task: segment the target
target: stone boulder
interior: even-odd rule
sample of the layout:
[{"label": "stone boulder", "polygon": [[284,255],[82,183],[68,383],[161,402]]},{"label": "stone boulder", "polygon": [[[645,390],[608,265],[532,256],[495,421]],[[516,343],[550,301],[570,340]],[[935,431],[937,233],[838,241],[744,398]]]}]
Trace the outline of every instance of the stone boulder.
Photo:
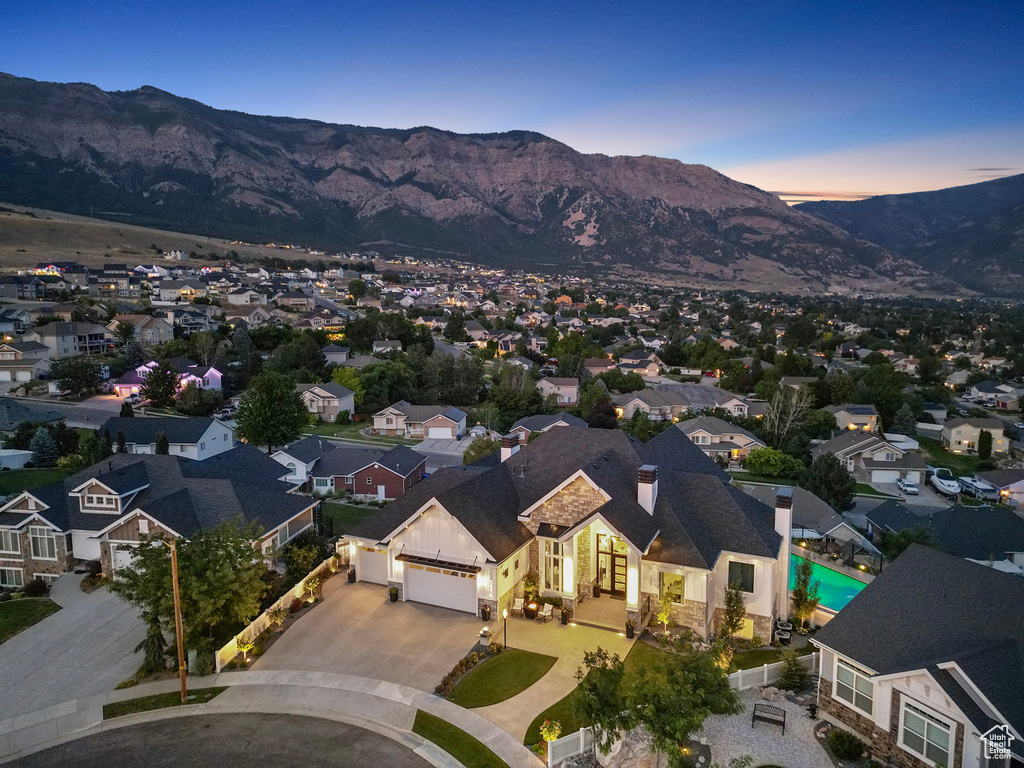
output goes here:
[{"label": "stone boulder", "polygon": [[622,738],[614,743],[606,755],[597,750],[597,763],[604,768],[658,768],[658,756],[653,750],[653,743],[650,735],[644,728],[638,727],[624,734]]}]

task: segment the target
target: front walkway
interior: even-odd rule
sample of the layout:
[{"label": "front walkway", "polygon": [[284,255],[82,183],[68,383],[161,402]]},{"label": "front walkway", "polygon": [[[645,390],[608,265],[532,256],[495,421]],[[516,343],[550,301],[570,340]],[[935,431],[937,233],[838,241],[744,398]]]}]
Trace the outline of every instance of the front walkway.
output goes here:
[{"label": "front walkway", "polygon": [[740,693],[744,709],[742,713],[728,716],[712,715],[707,718],[702,729],[695,737],[710,746],[712,760],[715,764],[726,765],[733,759],[749,755],[754,758],[753,765],[783,765],[789,768],[820,768],[831,765],[831,760],[815,737],[814,726],[817,721],[810,718],[806,709],[783,698],[767,703],[786,710],[786,727],[784,736],[781,727],[760,722],[751,726],[751,715],[753,704],[762,701],[758,688]]},{"label": "front walkway", "polygon": [[10,717],[75,698],[109,691],[136,671],[140,661],[133,650],[144,637],[144,627],[135,609],[104,588],[85,595],[79,587],[82,575],[64,574],[51,588],[51,598],[63,608],[0,645],[0,678],[4,695],[0,696],[0,718]]}]

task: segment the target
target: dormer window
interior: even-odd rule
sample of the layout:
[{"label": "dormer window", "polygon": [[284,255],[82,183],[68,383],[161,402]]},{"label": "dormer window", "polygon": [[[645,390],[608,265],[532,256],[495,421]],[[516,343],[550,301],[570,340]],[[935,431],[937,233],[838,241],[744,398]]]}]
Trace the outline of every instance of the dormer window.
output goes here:
[{"label": "dormer window", "polygon": [[117,495],[103,494],[86,494],[82,497],[82,505],[83,511],[112,512],[119,512],[120,499]]}]

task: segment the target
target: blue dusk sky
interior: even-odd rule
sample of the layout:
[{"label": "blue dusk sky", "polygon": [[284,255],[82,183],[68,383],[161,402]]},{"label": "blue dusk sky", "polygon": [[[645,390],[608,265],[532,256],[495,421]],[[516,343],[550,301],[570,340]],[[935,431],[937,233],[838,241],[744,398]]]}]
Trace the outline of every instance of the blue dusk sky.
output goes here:
[{"label": "blue dusk sky", "polygon": [[92,83],[111,91],[150,85],[221,108],[381,127],[432,126],[462,132],[537,130],[585,152],[658,155],[711,166],[735,178],[793,199],[842,198],[940,188],[1024,172],[1024,2],[958,2],[690,2],[476,2],[206,0],[202,2],[135,0],[8,0],[0,14],[0,71],[41,80]]}]

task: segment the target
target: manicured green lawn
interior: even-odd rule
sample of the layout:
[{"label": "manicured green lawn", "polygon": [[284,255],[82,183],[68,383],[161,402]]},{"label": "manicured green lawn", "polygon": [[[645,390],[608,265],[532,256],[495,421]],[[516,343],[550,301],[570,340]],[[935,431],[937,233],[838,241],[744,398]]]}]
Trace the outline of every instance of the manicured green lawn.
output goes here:
[{"label": "manicured green lawn", "polygon": [[558,658],[516,649],[508,649],[476,667],[457,684],[449,697],[452,702],[466,708],[475,708],[495,704],[510,698],[528,688],[544,676]]},{"label": "manicured green lawn", "polygon": [[46,598],[23,598],[0,603],[0,643],[4,642],[20,632],[60,610],[60,606]]},{"label": "manicured green lawn", "polygon": [[858,482],[856,485],[854,493],[858,495],[878,496],[890,498],[896,498],[896,497],[880,492],[869,484]]},{"label": "manicured green lawn", "polygon": [[[560,723],[562,736],[574,733],[587,724],[580,721],[576,713],[575,701],[576,691],[574,691],[539,714],[529,726],[524,742],[529,747],[541,741],[540,728],[545,720]],[[639,669],[654,664],[664,652],[638,639],[624,660],[627,681],[631,676],[636,675]]]},{"label": "manicured green lawn", "polygon": [[386,436],[375,436],[368,437],[360,434],[360,430],[373,424],[363,420],[362,422],[350,422],[346,424],[323,422],[307,427],[304,431],[308,434],[316,434],[329,437],[334,437],[370,443],[391,444],[414,444],[420,442],[416,440],[408,440],[403,438]]},{"label": "manicured green lawn", "polygon": [[927,460],[930,465],[949,468],[955,476],[972,475],[976,470],[980,459],[976,456],[951,453],[943,448],[940,441],[931,438],[918,436],[917,439],[922,449],[927,455]]},{"label": "manicured green lawn", "polygon": [[[734,657],[730,668],[730,672],[742,669],[749,669],[780,661],[784,650],[772,648],[764,648],[737,653]],[[814,647],[809,644],[797,650],[797,656],[808,655],[814,651]]]},{"label": "manicured green lawn", "polygon": [[61,480],[68,476],[69,471],[58,468],[40,468],[38,469],[25,469],[4,471],[0,472],[0,495],[6,495],[20,492],[25,490],[29,490]]},{"label": "manicured green lawn", "polygon": [[413,727],[413,732],[434,743],[458,761],[466,768],[509,768],[507,764],[485,745],[466,732],[444,720],[418,709]]},{"label": "manicured green lawn", "polygon": [[[140,712],[182,705],[179,690],[171,693],[153,695],[104,705],[103,710],[103,719],[110,719]],[[207,703],[226,689],[225,687],[211,687],[188,692],[188,705]]]},{"label": "manicured green lawn", "polygon": [[333,522],[335,534],[340,536],[374,514],[379,509],[372,507],[367,507],[329,501],[324,503],[323,510],[325,517],[330,518]]}]

